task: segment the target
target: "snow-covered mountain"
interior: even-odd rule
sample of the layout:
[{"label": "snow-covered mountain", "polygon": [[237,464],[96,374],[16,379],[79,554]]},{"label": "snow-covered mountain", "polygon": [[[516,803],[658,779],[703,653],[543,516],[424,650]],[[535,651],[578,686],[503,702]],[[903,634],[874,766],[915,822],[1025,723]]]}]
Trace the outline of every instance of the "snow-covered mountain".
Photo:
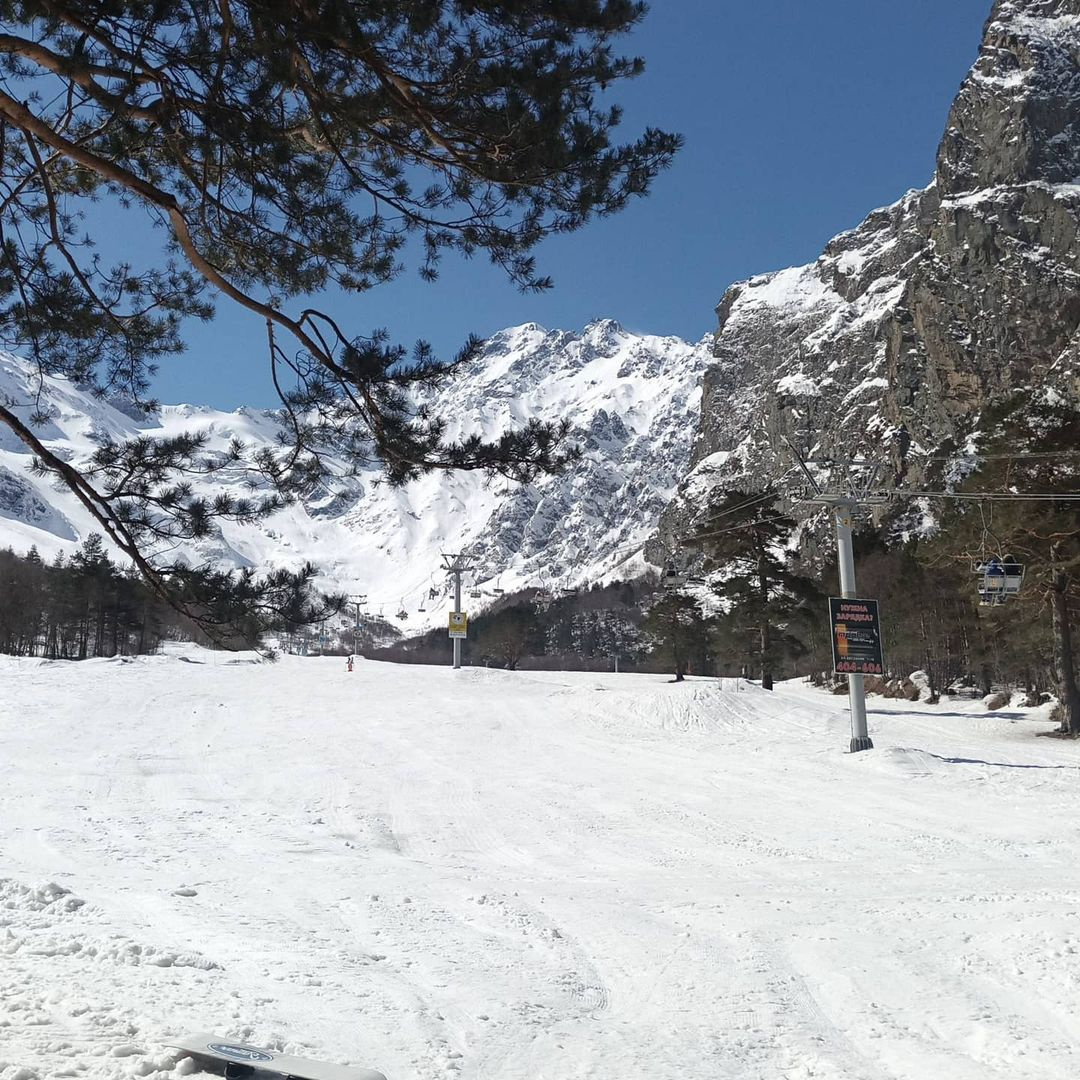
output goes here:
[{"label": "snow-covered mountain", "polygon": [[[381,482],[376,468],[307,503],[292,505],[256,526],[226,525],[217,541],[180,553],[192,562],[212,558],[227,564],[262,568],[317,563],[325,587],[369,596],[369,610],[391,621],[402,608],[410,617],[397,623],[407,631],[443,621],[448,593],[439,553],[466,552],[478,566],[476,585],[484,595],[470,598],[469,608],[483,607],[496,593],[534,586],[569,587],[632,574],[643,567],[640,551],[688,465],[702,373],[709,360],[709,344],[631,333],[607,319],[576,334],[526,324],[494,335],[477,358],[433,394],[435,410],[449,419],[449,436],[479,432],[489,437],[532,418],[568,418],[585,453],[568,472],[524,486],[471,474],[432,474],[397,490]],[[92,397],[64,378],[40,377],[30,364],[9,355],[0,355],[0,393],[27,417],[35,408],[48,418],[34,428],[45,444],[75,463],[86,460],[100,434],[124,439],[140,434],[207,433],[210,450],[225,449],[234,437],[253,445],[273,444],[278,429],[272,413],[243,409],[231,414],[193,405],[166,406],[153,418]],[[74,549],[95,524],[73,495],[29,471],[30,453],[6,428],[0,434],[0,543],[22,551],[35,544],[43,556]],[[213,487],[241,484],[240,472],[215,476]]]},{"label": "snow-covered mountain", "polygon": [[818,459],[865,455],[892,465],[890,480],[917,487],[927,479],[927,455],[964,444],[988,410],[1016,393],[1048,395],[1080,405],[1080,0],[996,0],[985,29],[982,47],[952,106],[932,182],[833,239],[813,264],[758,276],[730,287],[719,304],[714,363],[705,376],[703,406],[692,469],[665,520],[664,535],[673,537],[702,509],[717,486],[757,489],[793,471],[784,437],[803,443]]}]

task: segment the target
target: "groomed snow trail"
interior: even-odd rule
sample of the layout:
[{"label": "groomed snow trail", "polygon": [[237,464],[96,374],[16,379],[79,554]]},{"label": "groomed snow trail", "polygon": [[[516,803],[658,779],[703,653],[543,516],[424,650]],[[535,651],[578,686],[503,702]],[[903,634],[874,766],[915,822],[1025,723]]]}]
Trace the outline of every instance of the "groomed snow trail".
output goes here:
[{"label": "groomed snow trail", "polygon": [[1035,737],[1052,725],[1015,711],[988,715],[980,702],[936,708],[874,700],[870,720],[876,750],[848,756],[846,701],[792,685],[771,694],[729,681],[671,684],[661,677],[421,668],[288,657],[271,666],[188,649],[134,662],[49,663],[0,659],[6,690],[0,712],[0,1080],[186,1076],[192,1063],[166,1047],[170,1036],[202,1029],[312,1057],[379,1068],[392,1080],[892,1080],[1070,1080],[1080,1074],[1080,824],[1074,811],[1080,774],[1077,744]]}]

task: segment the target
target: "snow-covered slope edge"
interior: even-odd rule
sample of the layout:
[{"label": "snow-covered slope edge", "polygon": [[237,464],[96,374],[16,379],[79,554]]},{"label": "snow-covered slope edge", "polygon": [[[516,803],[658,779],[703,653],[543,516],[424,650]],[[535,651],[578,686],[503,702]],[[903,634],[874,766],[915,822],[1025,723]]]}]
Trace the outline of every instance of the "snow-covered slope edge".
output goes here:
[{"label": "snow-covered slope edge", "polygon": [[[427,399],[449,422],[451,436],[480,432],[488,437],[533,418],[570,418],[584,455],[569,471],[526,487],[473,474],[429,475],[396,491],[381,481],[375,468],[337,489],[288,508],[255,527],[226,525],[219,540],[179,553],[193,562],[206,559],[261,568],[317,563],[326,588],[368,595],[372,611],[391,619],[403,607],[409,614],[401,629],[413,630],[442,621],[446,595],[440,552],[467,552],[479,567],[477,581],[485,594],[532,586],[576,586],[632,572],[641,566],[639,553],[688,464],[693,428],[688,419],[700,408],[700,379],[709,358],[708,346],[674,338],[631,334],[609,319],[575,334],[527,324],[494,335],[476,360]],[[273,444],[278,429],[272,413],[242,409],[231,414],[191,405],[165,406],[155,418],[139,419],[78,389],[65,378],[40,377],[24,360],[0,354],[0,390],[27,418],[35,407],[49,418],[35,429],[46,445],[76,463],[87,459],[99,434],[123,439],[142,433],[206,432],[209,450],[224,449],[234,437],[251,444]],[[35,544],[44,557],[73,549],[96,526],[72,495],[28,471],[30,453],[12,434],[0,432],[0,543],[22,551]],[[240,473],[215,477],[213,488],[241,484]],[[440,601],[428,602],[430,588],[440,589]]]}]

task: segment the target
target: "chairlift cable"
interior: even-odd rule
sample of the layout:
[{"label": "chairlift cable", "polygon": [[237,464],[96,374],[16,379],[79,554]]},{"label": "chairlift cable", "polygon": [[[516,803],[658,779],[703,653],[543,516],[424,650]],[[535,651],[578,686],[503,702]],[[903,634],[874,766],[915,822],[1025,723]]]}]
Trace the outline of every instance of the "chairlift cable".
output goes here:
[{"label": "chairlift cable", "polygon": [[778,516],[771,518],[762,518],[755,521],[704,534],[694,534],[679,541],[680,545],[684,546],[691,540],[695,541],[708,539],[760,525],[781,522],[786,518]]},{"label": "chairlift cable", "polygon": [[958,451],[952,455],[912,455],[911,460],[916,463],[930,461],[954,462],[965,459],[977,459],[981,461],[1019,460],[1030,460],[1069,457],[1080,457],[1080,450],[1074,451],[1053,451],[1018,453],[988,454],[981,454],[976,450],[971,451]]},{"label": "chairlift cable", "polygon": [[993,501],[1080,501],[1080,493],[1026,492],[954,492],[932,491],[910,491],[897,489],[889,493],[895,497],[904,498],[937,498],[976,501],[980,500]]},{"label": "chairlift cable", "polygon": [[722,519],[740,511],[777,497],[777,492],[770,491],[753,497],[726,509],[705,520],[702,524],[709,524]]}]

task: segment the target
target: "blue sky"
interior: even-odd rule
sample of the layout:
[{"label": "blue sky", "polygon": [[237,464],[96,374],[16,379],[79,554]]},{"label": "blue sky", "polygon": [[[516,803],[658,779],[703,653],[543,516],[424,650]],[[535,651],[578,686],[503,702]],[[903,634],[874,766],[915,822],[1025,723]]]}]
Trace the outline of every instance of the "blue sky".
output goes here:
[{"label": "blue sky", "polygon": [[[714,307],[728,284],[753,274],[811,261],[834,234],[854,226],[870,211],[929,181],[951,100],[975,57],[991,0],[653,0],[651,12],[623,50],[645,56],[647,73],[615,94],[626,107],[625,128],[628,139],[648,123],[684,134],[685,148],[648,197],[616,216],[545,244],[537,251],[539,268],[554,277],[554,289],[544,295],[522,295],[483,259],[445,261],[439,282],[425,285],[410,268],[392,284],[356,298],[327,297],[324,304],[357,334],[382,326],[404,343],[423,337],[449,358],[471,331],[483,335],[526,321],[574,331],[596,317],[613,317],[632,330],[698,339],[714,328]],[[270,406],[275,402],[267,371],[264,327],[257,318],[221,300],[214,323],[188,327],[189,352],[163,364],[153,390],[164,403],[193,402],[231,409],[239,405]]]}]

